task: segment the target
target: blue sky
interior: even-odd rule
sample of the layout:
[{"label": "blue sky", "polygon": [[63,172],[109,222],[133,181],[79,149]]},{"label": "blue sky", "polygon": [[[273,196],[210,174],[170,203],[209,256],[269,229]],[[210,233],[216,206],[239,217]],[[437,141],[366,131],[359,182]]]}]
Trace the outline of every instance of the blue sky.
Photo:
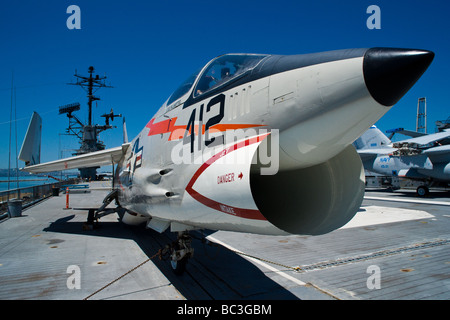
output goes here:
[{"label": "blue sky", "polygon": [[[376,124],[383,131],[396,127],[415,128],[417,101],[419,97],[427,96],[429,132],[434,130],[434,122],[450,116],[448,95],[450,67],[449,2],[440,0],[419,1],[415,0],[399,1],[358,0],[352,1],[244,0],[211,1],[197,0],[150,1],[56,0],[23,0],[19,1],[2,1],[0,5],[0,107],[3,115],[0,121],[0,168],[8,167],[8,146],[12,72],[16,88],[18,147],[19,150],[32,112],[37,111],[43,117],[42,162],[58,159],[60,150],[78,148],[75,137],[58,136],[67,128],[67,117],[58,114],[58,106],[80,101],[82,109],[75,114],[81,119],[87,119],[86,94],[81,88],[65,84],[74,81],[74,71],[87,76],[87,68],[92,65],[100,75],[106,74],[113,89],[102,89],[96,93],[102,99],[93,110],[95,122],[104,123],[100,115],[112,109],[126,117],[129,138],[136,136],[167,98],[188,75],[217,55],[235,52],[285,54],[310,53],[337,49],[380,46],[427,49],[437,53],[433,64],[408,94]],[[366,27],[367,7],[374,4],[381,8],[381,30],[370,30]],[[66,25],[68,5],[77,4],[81,10],[81,30],[69,30]],[[100,136],[108,148],[120,145],[122,141],[121,119],[112,122],[119,127]],[[70,156],[66,150],[63,156]]]}]

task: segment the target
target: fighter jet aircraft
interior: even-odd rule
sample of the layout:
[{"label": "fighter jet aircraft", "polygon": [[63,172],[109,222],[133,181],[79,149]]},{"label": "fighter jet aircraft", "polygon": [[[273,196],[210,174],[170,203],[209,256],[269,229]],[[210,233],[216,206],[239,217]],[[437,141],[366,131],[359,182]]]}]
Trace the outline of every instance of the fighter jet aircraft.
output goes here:
[{"label": "fighter jet aircraft", "polygon": [[321,235],[341,227],[353,218],[363,199],[365,183],[363,166],[352,142],[378,120],[408,91],[427,69],[434,57],[434,52],[422,50],[383,48],[353,49],[290,56],[261,54],[226,54],[213,59],[179,86],[133,140],[118,147],[51,162],[26,166],[24,170],[35,173],[84,167],[116,164],[113,185],[114,189],[105,200],[105,205],[95,211],[95,217],[100,216],[106,205],[115,199],[124,213],[121,221],[132,224],[145,222],[147,226],[161,232],[167,229],[178,233],[178,240],[170,249],[172,265],[176,272],[182,270],[192,252],[188,230],[199,229],[225,230],[270,235],[300,234],[305,235]]},{"label": "fighter jet aircraft", "polygon": [[[429,192],[429,187],[441,184],[447,186],[450,181],[450,130],[445,130],[441,132],[433,134],[418,135],[417,137],[392,143],[379,129],[373,126],[354,142],[365,168],[370,171],[389,176],[394,176],[424,182],[416,190],[418,196],[426,196]],[[409,135],[413,132],[405,132]]]}]

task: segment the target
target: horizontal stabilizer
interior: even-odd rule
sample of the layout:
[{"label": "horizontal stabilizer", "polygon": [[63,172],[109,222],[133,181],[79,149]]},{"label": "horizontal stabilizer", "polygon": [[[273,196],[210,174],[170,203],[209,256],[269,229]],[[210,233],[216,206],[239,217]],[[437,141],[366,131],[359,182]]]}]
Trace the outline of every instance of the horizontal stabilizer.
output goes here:
[{"label": "horizontal stabilizer", "polygon": [[365,161],[372,160],[380,156],[392,154],[396,149],[389,147],[380,147],[382,148],[377,148],[369,149],[371,148],[357,150],[358,155],[360,156],[362,161]]},{"label": "horizontal stabilizer", "polygon": [[20,169],[32,173],[39,173],[57,171],[72,169],[85,168],[89,167],[109,165],[118,163],[129,147],[131,143],[126,143],[121,146],[114,148],[93,152],[72,157],[49,162],[30,166]]}]

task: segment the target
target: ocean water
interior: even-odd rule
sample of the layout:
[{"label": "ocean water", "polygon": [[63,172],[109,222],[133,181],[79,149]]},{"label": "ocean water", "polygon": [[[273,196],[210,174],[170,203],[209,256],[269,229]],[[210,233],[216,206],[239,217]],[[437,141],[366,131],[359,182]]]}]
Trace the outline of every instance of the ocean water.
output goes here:
[{"label": "ocean water", "polygon": [[[56,180],[51,178],[44,177],[30,176],[19,176],[19,188],[23,188],[28,187],[45,184],[55,183],[59,181]],[[4,177],[0,176],[0,191],[3,191],[8,190],[8,177]],[[15,177],[10,177],[10,189],[16,189],[17,187],[16,177],[14,176]]]}]

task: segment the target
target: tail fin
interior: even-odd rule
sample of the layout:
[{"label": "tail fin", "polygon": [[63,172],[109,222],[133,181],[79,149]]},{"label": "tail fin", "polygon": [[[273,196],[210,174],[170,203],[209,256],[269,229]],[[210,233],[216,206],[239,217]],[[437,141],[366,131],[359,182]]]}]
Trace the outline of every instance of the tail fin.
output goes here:
[{"label": "tail fin", "polygon": [[362,135],[353,143],[356,149],[360,150],[361,149],[369,149],[378,148],[389,145],[393,142],[387,138],[387,136],[382,133],[376,126],[373,126],[369,129]]},{"label": "tail fin", "polygon": [[33,112],[21,149],[18,158],[23,161],[24,161],[26,166],[38,164],[40,163],[41,141],[42,120],[38,113]]}]

